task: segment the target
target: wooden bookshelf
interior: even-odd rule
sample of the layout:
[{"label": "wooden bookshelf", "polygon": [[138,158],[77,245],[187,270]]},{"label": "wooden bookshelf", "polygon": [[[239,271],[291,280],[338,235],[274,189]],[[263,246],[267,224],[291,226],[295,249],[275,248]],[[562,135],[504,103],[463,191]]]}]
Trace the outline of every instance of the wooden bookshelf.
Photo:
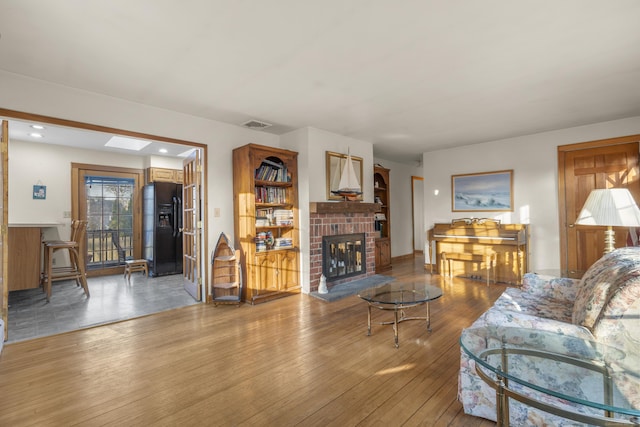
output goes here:
[{"label": "wooden bookshelf", "polygon": [[375,215],[374,228],[379,234],[375,242],[376,253],[375,264],[376,271],[381,271],[391,269],[391,248],[390,195],[389,170],[380,166],[374,166],[374,202],[380,206],[380,210]]},{"label": "wooden bookshelf", "polygon": [[241,264],[245,281],[243,300],[252,304],[258,303],[300,292],[299,269],[299,234],[297,168],[297,152],[253,144],[249,144],[233,150],[235,237],[235,246],[241,251]]}]

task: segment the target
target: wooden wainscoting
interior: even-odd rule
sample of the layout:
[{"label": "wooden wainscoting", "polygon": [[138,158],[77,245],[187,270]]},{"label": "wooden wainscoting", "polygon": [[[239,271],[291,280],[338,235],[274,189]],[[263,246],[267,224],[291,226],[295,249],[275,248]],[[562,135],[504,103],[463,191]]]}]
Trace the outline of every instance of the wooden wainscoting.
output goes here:
[{"label": "wooden wainscoting", "polygon": [[[444,280],[441,276],[424,272],[424,258],[395,263],[389,274],[402,281],[416,280],[442,287],[445,295],[431,304],[432,333],[428,333],[423,322],[404,322],[400,328],[400,348],[394,348],[392,327],[375,325],[369,338],[366,334],[366,304],[354,295],[330,304],[303,294],[255,306],[244,304],[240,307],[200,304],[104,326],[6,345],[0,358],[0,425],[295,425],[314,426],[393,425],[492,426],[496,423],[463,414],[461,403],[456,400],[460,330],[467,326],[493,303],[506,286],[462,279]],[[381,311],[373,314],[375,321],[386,320],[391,313]]]}]

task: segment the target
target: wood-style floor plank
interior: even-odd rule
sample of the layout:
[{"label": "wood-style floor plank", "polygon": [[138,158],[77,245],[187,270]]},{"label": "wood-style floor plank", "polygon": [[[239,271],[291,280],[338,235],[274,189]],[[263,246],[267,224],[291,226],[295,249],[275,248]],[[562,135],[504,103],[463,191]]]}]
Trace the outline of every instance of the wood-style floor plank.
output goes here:
[{"label": "wood-style floor plank", "polygon": [[[493,303],[506,287],[456,278],[450,280],[424,272],[421,258],[396,263],[389,273],[398,281],[430,283],[443,288],[443,297],[431,303],[432,333],[421,320],[404,322],[399,327],[400,347],[394,348],[392,327],[374,324],[371,337],[366,335],[366,304],[354,295],[329,304],[306,295],[296,295],[256,306],[215,306],[202,304],[103,326],[5,345],[0,362],[0,425],[21,426],[49,425],[82,426],[215,425],[388,426],[393,425],[490,426],[496,423],[465,415],[456,397],[459,355],[458,334]],[[392,313],[374,310],[373,319],[377,322],[390,319]]]}]

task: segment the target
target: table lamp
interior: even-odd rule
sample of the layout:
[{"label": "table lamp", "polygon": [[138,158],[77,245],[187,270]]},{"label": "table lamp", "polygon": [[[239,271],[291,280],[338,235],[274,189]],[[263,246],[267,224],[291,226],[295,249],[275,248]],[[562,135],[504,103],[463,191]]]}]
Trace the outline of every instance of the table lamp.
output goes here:
[{"label": "table lamp", "polygon": [[612,188],[608,189],[596,189],[591,191],[576,221],[576,224],[583,225],[590,225],[607,226],[605,233],[605,246],[604,253],[606,254],[614,250],[615,240],[615,234],[612,227],[616,226],[633,227],[640,227],[640,211],[628,189],[624,188]]}]

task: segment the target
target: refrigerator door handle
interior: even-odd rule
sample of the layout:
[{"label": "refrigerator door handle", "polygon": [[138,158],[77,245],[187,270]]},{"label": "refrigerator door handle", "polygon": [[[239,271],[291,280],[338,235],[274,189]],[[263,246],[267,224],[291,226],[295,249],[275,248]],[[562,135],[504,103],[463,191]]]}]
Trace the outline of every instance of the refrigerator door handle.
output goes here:
[{"label": "refrigerator door handle", "polygon": [[174,195],[173,200],[173,237],[176,237],[178,232],[178,200]]},{"label": "refrigerator door handle", "polygon": [[177,198],[178,204],[178,210],[177,214],[178,222],[178,234],[181,234],[183,229],[183,220],[182,205],[182,201],[180,197]]}]

